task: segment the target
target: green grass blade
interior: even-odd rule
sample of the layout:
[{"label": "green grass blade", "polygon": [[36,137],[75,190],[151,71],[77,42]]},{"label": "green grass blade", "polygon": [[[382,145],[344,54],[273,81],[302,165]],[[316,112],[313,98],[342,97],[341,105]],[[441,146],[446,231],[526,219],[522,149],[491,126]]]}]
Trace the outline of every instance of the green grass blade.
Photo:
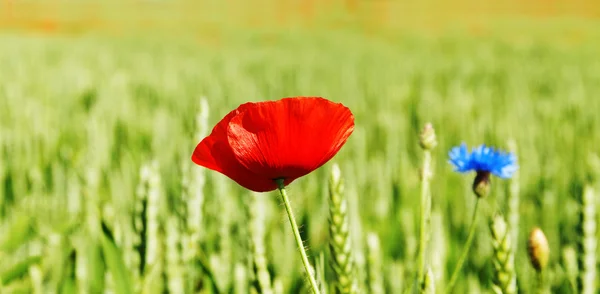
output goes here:
[{"label": "green grass blade", "polygon": [[104,259],[107,265],[107,269],[111,274],[114,284],[114,289],[117,294],[126,294],[133,293],[133,288],[129,276],[129,274],[126,267],[121,253],[116,245],[112,235],[107,226],[103,222],[102,227],[104,233],[101,237],[102,251]]},{"label": "green grass blade", "polygon": [[7,269],[0,272],[0,284],[8,284],[12,281],[21,277],[27,274],[28,270],[31,265],[39,263],[42,259],[41,256],[30,256],[19,262]]}]

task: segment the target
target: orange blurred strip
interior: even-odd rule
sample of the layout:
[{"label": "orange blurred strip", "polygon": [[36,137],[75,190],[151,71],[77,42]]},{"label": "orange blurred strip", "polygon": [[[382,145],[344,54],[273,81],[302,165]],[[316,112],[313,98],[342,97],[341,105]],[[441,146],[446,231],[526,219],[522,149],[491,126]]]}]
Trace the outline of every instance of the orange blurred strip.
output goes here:
[{"label": "orange blurred strip", "polygon": [[[218,6],[212,1],[193,2],[184,0],[185,6],[166,2],[158,4],[127,0],[118,6],[104,2],[70,3],[54,0],[40,2],[0,0],[0,28],[20,28],[39,32],[54,33],[61,31],[72,32],[81,32],[87,29],[96,29],[120,31],[170,29],[179,26],[182,32],[187,31],[191,32],[207,23],[207,16],[218,25],[224,25],[259,27],[277,27],[297,24],[309,27],[317,22],[327,26],[346,26],[350,24],[358,25],[370,31],[374,30],[404,28],[411,29],[443,29],[449,24],[460,24],[472,29],[476,33],[485,32],[487,27],[493,19],[516,16],[534,19],[554,18],[563,16],[598,19],[600,15],[600,6],[596,5],[598,0],[574,0],[570,3],[566,0],[507,0],[501,3],[494,3],[490,1],[462,0],[451,3],[447,1],[433,0],[421,4],[404,0],[258,0],[250,2],[238,0],[223,0]],[[166,19],[163,15],[182,15],[176,19]],[[205,17],[197,17],[202,10]]]},{"label": "orange blurred strip", "polygon": [[8,22],[12,19],[13,11],[13,0],[4,0],[2,1],[3,13],[3,21],[7,21]]}]

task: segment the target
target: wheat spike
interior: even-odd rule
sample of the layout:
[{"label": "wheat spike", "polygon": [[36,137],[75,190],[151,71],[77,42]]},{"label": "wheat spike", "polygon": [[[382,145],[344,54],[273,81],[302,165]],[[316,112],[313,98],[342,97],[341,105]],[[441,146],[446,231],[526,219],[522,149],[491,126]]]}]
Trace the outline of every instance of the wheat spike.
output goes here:
[{"label": "wheat spike", "polygon": [[170,293],[184,293],[184,283],[183,270],[181,262],[181,244],[180,231],[181,229],[179,221],[176,216],[171,215],[167,220],[166,227],[166,231],[165,250],[167,286]]},{"label": "wheat spike", "polygon": [[596,290],[595,285],[596,281],[596,254],[597,244],[596,231],[597,227],[596,218],[596,207],[594,191],[592,187],[586,186],[580,198],[580,216],[578,230],[580,237],[578,245],[578,254],[579,274],[577,284],[579,293],[586,294],[593,294]]},{"label": "wheat spike", "polygon": [[343,193],[343,182],[341,178],[341,172],[338,165],[334,164],[332,170],[329,183],[329,202],[330,206],[329,229],[330,236],[329,245],[332,263],[331,264],[335,274],[335,286],[338,293],[358,293],[358,285],[356,279],[356,273],[352,252],[351,239],[349,235],[349,222],[347,213],[348,209],[347,203]]},{"label": "wheat spike", "polygon": [[367,282],[369,293],[376,294],[384,294],[383,269],[382,258],[381,253],[380,242],[379,238],[376,233],[370,232],[372,233],[367,234]]},{"label": "wheat spike", "polygon": [[265,226],[266,204],[264,201],[264,196],[256,193],[251,193],[247,199],[245,199],[245,207],[249,220],[248,225],[248,229],[250,236],[250,244],[251,258],[250,262],[252,270],[253,289],[258,293],[272,294],[273,292],[270,274],[267,267],[268,265],[268,261],[266,256],[265,235]]},{"label": "wheat spike", "polygon": [[508,226],[503,216],[499,215],[495,215],[491,221],[490,226],[492,237],[492,242],[494,254],[493,257],[493,263],[495,274],[492,287],[495,293],[510,294],[517,294],[517,288],[514,261],[514,253],[512,247],[511,237],[508,228]]}]

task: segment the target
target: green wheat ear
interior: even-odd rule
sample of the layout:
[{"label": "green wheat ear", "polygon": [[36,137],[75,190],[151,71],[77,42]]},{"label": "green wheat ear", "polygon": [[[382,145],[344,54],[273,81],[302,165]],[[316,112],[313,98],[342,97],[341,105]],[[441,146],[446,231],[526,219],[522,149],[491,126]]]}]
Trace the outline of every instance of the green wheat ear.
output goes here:
[{"label": "green wheat ear", "polygon": [[167,288],[170,293],[184,293],[184,271],[182,263],[181,240],[181,228],[179,220],[176,215],[170,215],[167,219],[166,223],[165,249],[166,250],[165,255],[166,268]]},{"label": "green wheat ear", "polygon": [[495,293],[501,293],[506,294],[517,293],[517,288],[514,261],[514,252],[512,248],[511,236],[510,235],[507,224],[503,216],[499,215],[495,215],[491,221],[490,226],[492,237],[492,242],[494,254],[493,256],[494,276],[493,285],[492,287]]},{"label": "green wheat ear", "polygon": [[251,260],[249,261],[252,269],[251,274],[251,278],[253,286],[251,290],[256,291],[256,293],[265,293],[269,294],[273,293],[271,282],[271,278],[267,267],[268,265],[268,261],[266,256],[265,237],[265,223],[266,211],[267,209],[264,197],[255,193],[251,193],[244,202],[247,215],[249,220],[248,223],[248,231],[250,235],[250,245],[249,243]]},{"label": "green wheat ear", "polygon": [[[204,188],[206,183],[205,169],[194,165],[186,155],[183,165],[182,180],[182,194],[180,210],[180,216],[184,218],[182,234],[182,263],[185,267],[185,272],[186,292],[190,291],[203,279],[202,272],[197,270],[195,262],[200,253],[200,246],[205,229],[203,226],[204,220],[203,209],[205,202]],[[209,106],[206,97],[201,97],[199,110],[196,120],[196,140],[201,141],[209,130],[208,120],[209,112]]]},{"label": "green wheat ear", "polygon": [[367,234],[367,285],[370,293],[375,294],[384,294],[383,267],[380,240],[376,233],[371,232]]},{"label": "green wheat ear", "polygon": [[351,240],[349,234],[349,222],[347,214],[348,208],[346,199],[343,193],[343,182],[341,178],[341,172],[338,165],[334,163],[331,173],[329,184],[329,197],[330,207],[329,230],[330,236],[329,245],[332,263],[331,263],[335,276],[335,286],[338,293],[358,293],[358,285],[356,279],[356,273],[352,251]]},{"label": "green wheat ear", "polygon": [[567,245],[562,249],[561,260],[561,264],[565,271],[566,276],[573,294],[575,293],[577,288],[578,266],[577,262],[577,252],[574,246]]},{"label": "green wheat ear", "polygon": [[595,217],[596,213],[596,206],[593,188],[586,186],[582,195],[580,198],[580,218],[578,228],[579,237],[580,237],[578,245],[578,255],[579,273],[577,281],[578,292],[584,294],[591,294],[595,292],[596,266],[596,250],[597,246],[596,231],[597,225]]}]

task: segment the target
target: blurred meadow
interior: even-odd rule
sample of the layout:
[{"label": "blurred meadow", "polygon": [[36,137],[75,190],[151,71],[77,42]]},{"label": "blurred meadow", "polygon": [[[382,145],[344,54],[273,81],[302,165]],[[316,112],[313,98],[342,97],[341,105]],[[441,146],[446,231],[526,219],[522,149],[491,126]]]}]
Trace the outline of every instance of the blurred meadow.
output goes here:
[{"label": "blurred meadow", "polygon": [[[356,117],[356,129],[344,147],[328,164],[289,185],[289,192],[311,263],[323,288],[334,294],[339,274],[332,266],[329,177],[334,163],[341,168],[351,246],[346,253],[353,256],[358,293],[411,293],[417,269],[423,151],[419,145],[419,132],[431,121],[439,144],[433,150],[431,241],[428,260],[437,293],[442,293],[463,248],[476,198],[471,190],[474,174],[456,174],[448,162],[448,150],[465,141],[470,147],[484,143],[517,153],[520,170],[511,180],[492,179],[492,194],[483,199],[474,242],[453,293],[493,293],[495,253],[489,223],[498,212],[509,220],[515,254],[514,265],[519,293],[535,293],[539,287],[550,293],[599,293],[597,207],[600,197],[600,5],[595,1],[427,1],[423,2],[347,0],[309,1],[3,1],[0,5],[0,293],[309,293],[308,285],[284,209],[276,192],[255,195],[222,175],[195,165],[189,160],[195,146],[225,114],[242,103],[294,96],[321,96],[348,106]],[[528,236],[533,227],[541,227],[549,241],[550,257],[541,288],[527,254]]]}]

